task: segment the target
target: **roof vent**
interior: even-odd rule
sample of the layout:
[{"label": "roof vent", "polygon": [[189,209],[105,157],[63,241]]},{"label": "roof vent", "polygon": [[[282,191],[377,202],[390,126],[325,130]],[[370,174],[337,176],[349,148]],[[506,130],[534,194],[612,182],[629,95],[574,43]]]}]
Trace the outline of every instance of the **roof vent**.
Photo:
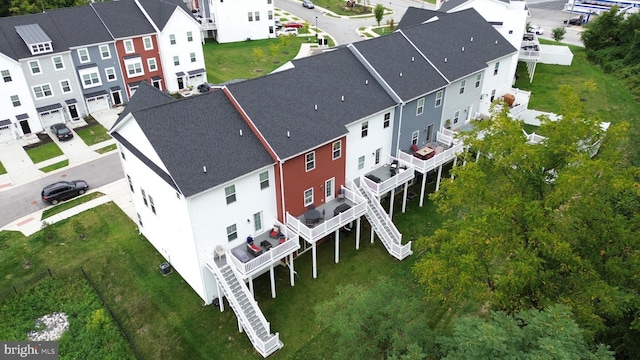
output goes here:
[{"label": "roof vent", "polygon": [[203,166],[203,173],[207,173],[207,169],[206,166]]},{"label": "roof vent", "polygon": [[316,112],[318,109],[317,103],[315,106],[314,104],[314,108]]},{"label": "roof vent", "polygon": [[462,52],[464,52],[464,47],[462,47]]},{"label": "roof vent", "polygon": [[243,132],[241,128],[239,132],[239,133],[241,137],[243,136]]},{"label": "roof vent", "polygon": [[470,41],[473,42],[473,37],[472,38],[471,36]]},{"label": "roof vent", "polygon": [[344,95],[342,95],[341,100],[343,103],[344,101]]},{"label": "roof vent", "polygon": [[498,44],[498,40],[496,40],[495,42],[496,46]]},{"label": "roof vent", "polygon": [[401,73],[400,71],[399,76],[402,77],[403,75],[402,71]]},{"label": "roof vent", "polygon": [[290,131],[287,131],[287,138],[290,138]]},{"label": "roof vent", "polygon": [[369,79],[365,80],[365,85],[368,85],[368,80]]},{"label": "roof vent", "polygon": [[445,56],[444,61],[446,63],[447,63],[447,59]]},{"label": "roof vent", "polygon": [[414,62],[415,59],[412,55],[411,62]]}]

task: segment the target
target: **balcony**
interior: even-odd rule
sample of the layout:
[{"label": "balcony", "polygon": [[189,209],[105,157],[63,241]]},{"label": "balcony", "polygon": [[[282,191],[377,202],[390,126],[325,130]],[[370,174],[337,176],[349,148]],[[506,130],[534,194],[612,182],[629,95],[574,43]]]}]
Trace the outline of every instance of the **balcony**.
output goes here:
[{"label": "balcony", "polygon": [[414,168],[412,164],[400,161],[400,160],[389,155],[388,163],[381,166],[369,172],[362,177],[362,180],[367,187],[371,190],[374,195],[378,198],[390,191],[404,185],[415,177]]},{"label": "balcony", "polygon": [[398,157],[401,162],[410,164],[417,171],[423,174],[433,170],[446,163],[455,159],[459,153],[463,151],[463,143],[454,139],[454,132],[448,129],[444,129],[437,132],[436,143],[429,144],[429,147],[433,148],[435,153],[431,158],[423,159],[417,157],[404,151],[398,152]]},{"label": "balcony", "polygon": [[524,61],[537,61],[540,57],[540,45],[538,39],[536,35],[532,33],[525,33],[523,36],[523,40],[520,47],[519,54],[519,60]]}]

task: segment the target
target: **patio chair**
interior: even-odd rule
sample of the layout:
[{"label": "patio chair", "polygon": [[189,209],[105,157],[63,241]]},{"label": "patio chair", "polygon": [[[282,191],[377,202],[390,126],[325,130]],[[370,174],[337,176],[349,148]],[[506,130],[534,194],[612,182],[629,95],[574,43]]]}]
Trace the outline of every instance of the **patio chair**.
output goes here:
[{"label": "patio chair", "polygon": [[223,246],[221,245],[216,245],[214,250],[216,254],[216,255],[219,259],[225,254],[225,250]]},{"label": "patio chair", "polygon": [[305,221],[305,225],[310,228],[313,228],[315,225],[315,220],[311,219],[306,219]]}]

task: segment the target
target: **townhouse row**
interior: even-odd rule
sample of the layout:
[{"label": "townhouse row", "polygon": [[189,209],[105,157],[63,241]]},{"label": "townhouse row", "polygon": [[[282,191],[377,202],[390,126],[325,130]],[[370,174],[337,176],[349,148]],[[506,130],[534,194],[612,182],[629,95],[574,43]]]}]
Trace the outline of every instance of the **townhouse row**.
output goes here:
[{"label": "townhouse row", "polygon": [[160,90],[173,92],[206,82],[206,75],[200,26],[181,0],[122,0],[113,2],[95,3],[86,6],[57,9],[38,14],[0,18],[0,108],[0,142],[12,141],[26,135],[39,132],[53,124],[77,120],[91,113],[127,103],[142,82],[150,83]]}]

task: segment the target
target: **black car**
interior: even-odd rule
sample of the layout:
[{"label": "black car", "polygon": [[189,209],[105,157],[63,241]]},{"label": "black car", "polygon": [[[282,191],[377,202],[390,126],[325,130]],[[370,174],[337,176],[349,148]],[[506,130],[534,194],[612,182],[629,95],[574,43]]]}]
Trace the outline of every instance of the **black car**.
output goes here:
[{"label": "black car", "polygon": [[278,20],[275,20],[275,28],[278,30],[282,28],[283,27],[282,23]]},{"label": "black car", "polygon": [[568,21],[569,25],[578,25],[578,26],[582,25],[583,21],[583,18],[581,17],[579,18],[573,18],[567,21],[568,20],[564,20],[564,24],[567,24]]},{"label": "black car", "polygon": [[85,193],[89,186],[87,182],[83,180],[77,180],[73,181],[62,181],[51,184],[43,188],[41,195],[43,201],[48,202],[54,205],[58,204],[59,202]]},{"label": "black car", "polygon": [[206,83],[202,83],[204,84],[200,84],[197,89],[201,93],[209,92],[213,90],[213,89],[210,84]]},{"label": "black car", "polygon": [[73,138],[73,133],[65,124],[61,123],[58,123],[50,126],[50,128],[53,133],[53,134],[57,136],[58,140],[69,140]]}]

